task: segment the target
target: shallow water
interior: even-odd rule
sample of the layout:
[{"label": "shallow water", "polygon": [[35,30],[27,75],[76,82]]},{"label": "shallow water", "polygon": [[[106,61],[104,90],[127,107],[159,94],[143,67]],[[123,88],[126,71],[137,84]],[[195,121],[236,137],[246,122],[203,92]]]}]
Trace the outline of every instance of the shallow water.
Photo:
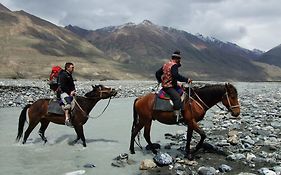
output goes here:
[{"label": "shallow water", "polygon": [[[4,108],[0,109],[0,140],[1,138],[0,147],[0,174],[38,174],[42,175],[57,174],[65,174],[80,170],[85,170],[85,174],[141,174],[139,169],[140,161],[146,158],[152,158],[153,154],[141,150],[135,145],[136,154],[133,155],[129,154],[129,159],[134,160],[136,163],[132,165],[127,165],[123,168],[113,167],[111,164],[120,153],[129,153],[130,132],[132,123],[132,106],[134,98],[125,98],[121,99],[113,99],[105,113],[97,119],[89,119],[84,126],[84,131],[87,143],[87,147],[84,149],[80,143],[73,146],[68,144],[75,139],[76,135],[73,129],[68,127],[51,123],[45,133],[48,140],[47,144],[44,145],[38,134],[39,125],[34,129],[25,145],[19,143],[15,143],[15,138],[17,134],[18,120],[21,108]],[[162,145],[165,143],[164,134],[168,132],[175,132],[179,130],[185,130],[184,126],[172,126],[164,125],[154,122],[152,128],[152,132],[151,136],[153,142],[158,142]],[[97,117],[105,107],[108,101],[104,99],[96,105],[90,114],[93,117]],[[97,166],[93,168],[85,168],[84,165],[89,163]],[[141,140],[142,145],[147,146],[143,138]]]},{"label": "shallow water", "polygon": [[[76,138],[74,130],[68,127],[54,124],[51,123],[46,131],[46,135],[48,142],[45,146],[37,133],[39,126],[34,129],[25,145],[14,142],[17,134],[18,120],[21,108],[0,108],[0,174],[39,174],[43,175],[56,174],[62,175],[71,173],[74,174],[128,174],[133,175],[143,173],[139,169],[140,161],[147,158],[152,159],[154,155],[149,152],[141,150],[135,145],[136,154],[133,155],[129,154],[129,159],[133,160],[137,163],[131,165],[127,165],[123,168],[113,167],[111,164],[120,153],[129,153],[130,132],[132,123],[132,106],[134,98],[122,98],[118,99],[112,99],[108,108],[104,114],[97,119],[89,119],[84,126],[84,131],[87,143],[87,148],[83,148],[81,142],[73,146],[68,144]],[[266,113],[280,113],[279,108],[275,109],[281,98],[280,83],[233,83],[237,88],[241,104],[241,121],[245,117],[262,117],[266,116]],[[184,132],[187,128],[183,126],[170,126],[161,124],[158,122],[153,122],[152,130],[151,134],[152,142],[158,142],[163,146],[171,141],[164,138],[164,133],[170,133],[174,134],[178,131]],[[210,128],[215,125],[211,119],[217,108],[215,107],[209,110],[204,120],[199,123],[206,128]],[[236,168],[231,174],[240,174],[237,172],[257,172],[257,168],[250,168],[245,165],[232,165],[235,163],[228,163]],[[90,114],[93,117],[98,116],[107,104],[108,100],[103,100],[97,104]],[[203,165],[220,165],[223,161],[217,161],[217,155],[214,154],[212,159],[204,159]],[[93,164],[97,167],[91,168],[82,167],[86,164]],[[142,146],[147,146],[143,136],[141,139]],[[201,157],[208,156],[205,152]],[[162,148],[162,153],[167,151]],[[270,123],[264,123],[264,125],[270,125]],[[224,133],[224,138],[228,137]]]}]

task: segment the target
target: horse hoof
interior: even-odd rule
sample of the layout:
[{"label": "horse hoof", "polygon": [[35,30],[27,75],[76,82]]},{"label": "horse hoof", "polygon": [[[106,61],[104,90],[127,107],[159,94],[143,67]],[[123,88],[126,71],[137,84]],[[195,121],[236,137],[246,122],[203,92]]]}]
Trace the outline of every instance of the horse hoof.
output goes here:
[{"label": "horse hoof", "polygon": [[193,160],[195,158],[191,155],[193,154],[187,154],[185,157],[189,160]]},{"label": "horse hoof", "polygon": [[132,154],[135,154],[135,151],[134,150],[130,150],[131,155]]},{"label": "horse hoof", "polygon": [[146,146],[146,150],[160,149],[161,147],[161,145],[157,143],[153,143],[152,145],[148,145]]}]

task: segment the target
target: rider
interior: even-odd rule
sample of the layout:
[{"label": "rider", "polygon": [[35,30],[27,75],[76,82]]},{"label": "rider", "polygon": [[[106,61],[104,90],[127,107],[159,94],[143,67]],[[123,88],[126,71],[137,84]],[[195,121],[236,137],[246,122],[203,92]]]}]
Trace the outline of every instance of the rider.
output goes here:
[{"label": "rider", "polygon": [[71,103],[73,99],[73,95],[74,97],[76,94],[76,92],[74,82],[72,75],[72,74],[74,70],[74,64],[70,62],[66,62],[68,63],[65,63],[65,69],[61,71],[60,72],[58,76],[58,80],[59,92],[62,103],[62,109],[64,110],[65,114],[65,123],[66,125],[71,127],[72,125],[70,119],[69,113],[71,109]]},{"label": "rider", "polygon": [[178,73],[178,69],[181,65],[180,60],[181,62],[181,58],[180,51],[176,50],[172,55],[170,60],[166,63],[158,70],[156,72],[156,76],[158,83],[161,83],[164,91],[168,94],[173,102],[174,113],[176,117],[176,122],[178,123],[182,118],[181,112],[180,110],[182,109],[181,98],[179,94],[176,89],[177,85],[178,87],[177,81],[189,83],[193,82],[192,81],[192,80],[183,76]]}]

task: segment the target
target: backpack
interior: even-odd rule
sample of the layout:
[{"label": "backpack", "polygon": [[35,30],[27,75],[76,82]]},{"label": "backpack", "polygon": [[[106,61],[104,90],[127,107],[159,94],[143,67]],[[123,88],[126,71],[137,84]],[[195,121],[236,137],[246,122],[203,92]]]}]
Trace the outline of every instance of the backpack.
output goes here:
[{"label": "backpack", "polygon": [[59,72],[63,69],[59,66],[53,66],[49,77],[49,81],[50,89],[54,91],[57,91],[58,87],[58,78]]}]

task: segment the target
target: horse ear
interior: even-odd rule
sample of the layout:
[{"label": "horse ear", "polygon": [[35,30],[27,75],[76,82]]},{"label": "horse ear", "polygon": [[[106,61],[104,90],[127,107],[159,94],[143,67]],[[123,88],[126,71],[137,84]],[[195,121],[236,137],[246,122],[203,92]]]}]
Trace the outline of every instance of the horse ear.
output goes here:
[{"label": "horse ear", "polygon": [[228,91],[229,83],[225,83],[225,86]]},{"label": "horse ear", "polygon": [[94,89],[95,88],[92,84],[92,88]]}]

